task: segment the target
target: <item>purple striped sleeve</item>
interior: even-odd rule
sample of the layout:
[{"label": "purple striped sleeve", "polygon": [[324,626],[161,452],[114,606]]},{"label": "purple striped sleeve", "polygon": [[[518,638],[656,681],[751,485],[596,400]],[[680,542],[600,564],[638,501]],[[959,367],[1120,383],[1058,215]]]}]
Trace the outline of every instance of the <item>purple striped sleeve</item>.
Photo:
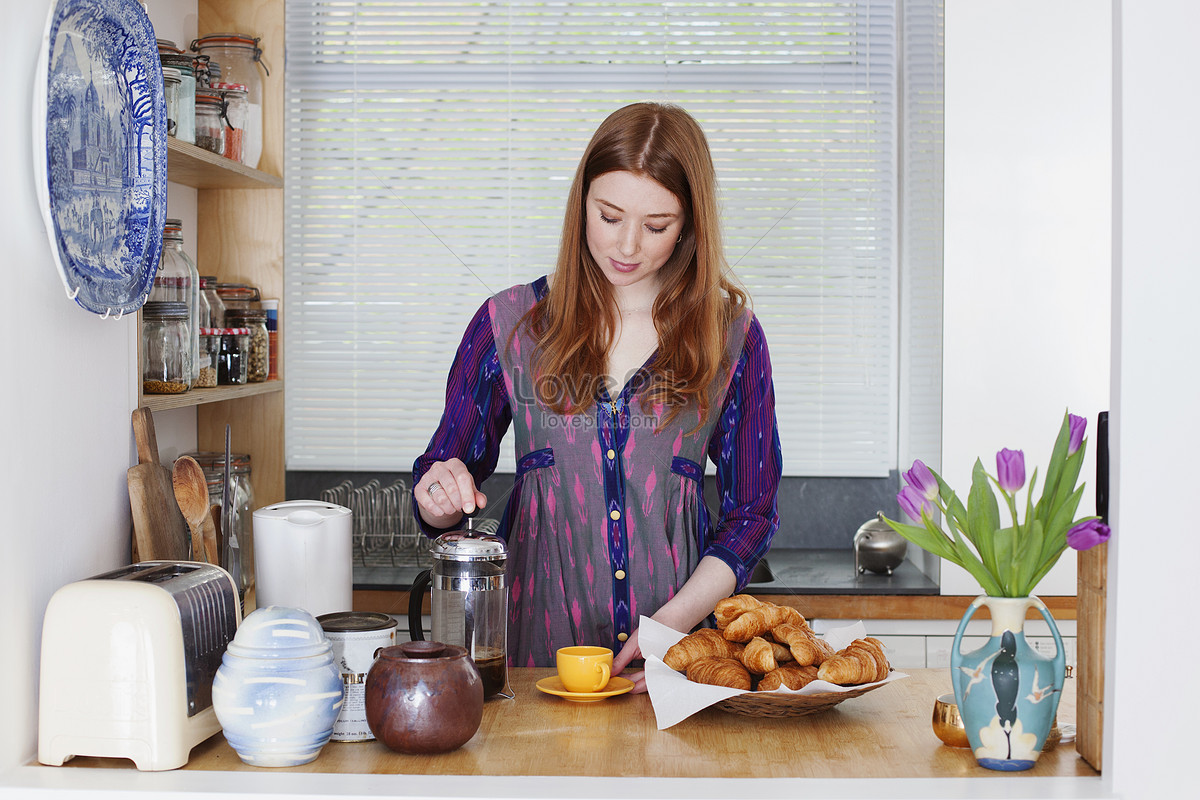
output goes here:
[{"label": "purple striped sleeve", "polygon": [[777,497],[782,465],[780,442],[776,425],[775,400],[770,359],[765,337],[757,318],[752,318],[739,361],[735,369],[716,428],[709,443],[708,454],[716,466],[717,487],[720,500],[720,516],[711,542],[702,554],[721,558],[735,573],[738,592],[745,587],[754,566],[766,552],[778,527]]},{"label": "purple striped sleeve", "polygon": [[[479,486],[492,474],[497,463],[501,441],[511,422],[511,410],[502,370],[497,354],[488,303],[485,302],[476,313],[465,332],[448,375],[444,413],[425,453],[416,459],[413,470],[413,487],[434,462],[457,458],[463,461]],[[443,531],[427,525],[422,519],[414,496],[413,512],[419,526],[428,536],[436,536]]]}]

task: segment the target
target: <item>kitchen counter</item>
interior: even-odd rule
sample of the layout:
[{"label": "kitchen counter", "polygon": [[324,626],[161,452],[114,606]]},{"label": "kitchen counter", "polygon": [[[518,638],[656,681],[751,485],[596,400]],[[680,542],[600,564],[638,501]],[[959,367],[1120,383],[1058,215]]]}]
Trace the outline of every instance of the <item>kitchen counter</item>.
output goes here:
[{"label": "kitchen counter", "polygon": [[[912,670],[908,676],[816,715],[778,719],[741,716],[709,708],[666,730],[657,731],[649,696],[628,694],[592,704],[574,703],[536,691],[535,681],[554,672],[549,669],[513,669],[511,679],[516,698],[488,700],[479,732],[459,750],[438,756],[408,756],[394,753],[379,742],[330,742],[315,761],[299,767],[273,770],[245,766],[219,733],[195,748],[186,767],[169,773],[138,773],[127,760],[79,757],[60,767],[31,766],[21,771],[41,782],[59,783],[86,774],[88,786],[174,787],[208,785],[211,777],[247,792],[272,787],[278,792],[323,793],[322,787],[353,794],[368,787],[373,794],[416,794],[444,784],[420,780],[418,776],[474,776],[488,779],[474,790],[482,796],[531,796],[539,793],[535,777],[554,777],[556,790],[583,797],[601,794],[607,778],[642,778],[619,792],[622,797],[646,791],[660,796],[744,796],[721,778],[747,788],[743,781],[760,778],[816,780],[849,791],[855,784],[844,779],[928,779],[931,783],[889,783],[888,796],[901,797],[922,784],[921,796],[963,787],[956,779],[980,778],[971,794],[988,797],[993,787],[1013,796],[1047,791],[1076,796],[1099,790],[1098,774],[1077,756],[1072,744],[1062,744],[1043,755],[1031,771],[1006,775],[979,768],[968,750],[945,747],[933,734],[929,723],[935,696],[950,689],[948,670]],[[1074,721],[1074,694],[1066,694],[1059,708],[1060,723]],[[687,792],[673,794],[674,780],[656,783],[645,779],[678,779]],[[569,784],[561,776],[594,780]],[[503,780],[521,776],[520,785]]]}]

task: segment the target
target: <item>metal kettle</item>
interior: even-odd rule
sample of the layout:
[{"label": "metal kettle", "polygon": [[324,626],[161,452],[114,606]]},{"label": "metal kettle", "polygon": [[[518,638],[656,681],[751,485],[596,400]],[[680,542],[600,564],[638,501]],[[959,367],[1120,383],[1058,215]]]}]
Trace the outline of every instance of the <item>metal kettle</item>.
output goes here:
[{"label": "metal kettle", "polygon": [[431,547],[433,567],[418,574],[411,588],[409,606],[409,630],[412,641],[423,641],[422,608],[426,586],[431,586],[432,639],[439,643],[464,647],[471,657],[482,678],[485,698],[495,695],[513,696],[508,684],[507,667],[507,592],[505,578],[507,550],[505,541],[497,536],[473,530],[471,520],[468,516],[465,530],[448,532],[438,537]]},{"label": "metal kettle", "polygon": [[892,575],[894,569],[903,562],[907,551],[907,541],[883,521],[883,512],[877,512],[876,517],[860,526],[853,539],[855,574],[862,574],[868,570],[876,574]]}]

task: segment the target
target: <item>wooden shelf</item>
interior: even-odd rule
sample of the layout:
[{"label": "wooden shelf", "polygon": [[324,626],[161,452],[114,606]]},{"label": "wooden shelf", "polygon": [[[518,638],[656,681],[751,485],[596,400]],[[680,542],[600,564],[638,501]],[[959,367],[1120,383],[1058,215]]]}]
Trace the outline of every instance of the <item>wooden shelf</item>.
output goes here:
[{"label": "wooden shelf", "polygon": [[177,395],[143,395],[143,405],[153,411],[157,411],[196,406],[230,400],[236,400],[258,395],[283,392],[283,380],[272,380],[263,382],[195,389]]},{"label": "wooden shelf", "polygon": [[262,189],[283,188],[284,182],[282,178],[260,170],[251,168],[191,144],[168,136],[168,180],[198,189]]}]

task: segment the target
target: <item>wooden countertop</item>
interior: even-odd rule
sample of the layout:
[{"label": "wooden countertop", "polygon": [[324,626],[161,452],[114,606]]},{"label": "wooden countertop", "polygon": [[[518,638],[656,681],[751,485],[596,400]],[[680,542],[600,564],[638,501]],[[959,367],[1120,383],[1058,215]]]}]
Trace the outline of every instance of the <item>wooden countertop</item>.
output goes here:
[{"label": "wooden countertop", "polygon": [[[751,594],[771,603],[795,607],[808,619],[868,620],[873,619],[938,620],[959,620],[976,596],[962,595],[852,595],[770,594],[749,590]],[[410,592],[406,589],[356,589],[353,593],[353,610],[387,613],[407,619]],[[1077,618],[1075,596],[1040,596],[1056,620],[1073,620]],[[1026,616],[1030,619],[1041,619],[1040,614],[1032,607]],[[430,614],[428,591],[423,604],[424,614]],[[988,619],[988,612],[985,607],[976,615],[976,619]]]},{"label": "wooden countertop", "polygon": [[[195,748],[183,771],[249,772],[259,775],[286,773],[703,778],[933,778],[994,777],[1001,774],[978,767],[968,750],[945,747],[932,733],[930,722],[935,696],[951,690],[948,669],[923,669],[820,714],[784,719],[752,718],[709,708],[664,731],[657,731],[649,696],[629,694],[590,704],[574,703],[536,691],[535,681],[554,672],[550,669],[513,669],[510,677],[517,698],[488,700],[479,732],[459,750],[437,756],[409,756],[395,753],[378,742],[329,742],[315,761],[297,768],[267,770],[244,765],[219,733]],[[1097,776],[1096,772],[1077,756],[1073,744],[1062,744],[1042,755],[1034,769],[1010,775],[1048,777]],[[128,760],[77,757],[67,767],[133,768]],[[1075,692],[1069,683],[1059,710],[1059,723],[1074,722]]]}]

